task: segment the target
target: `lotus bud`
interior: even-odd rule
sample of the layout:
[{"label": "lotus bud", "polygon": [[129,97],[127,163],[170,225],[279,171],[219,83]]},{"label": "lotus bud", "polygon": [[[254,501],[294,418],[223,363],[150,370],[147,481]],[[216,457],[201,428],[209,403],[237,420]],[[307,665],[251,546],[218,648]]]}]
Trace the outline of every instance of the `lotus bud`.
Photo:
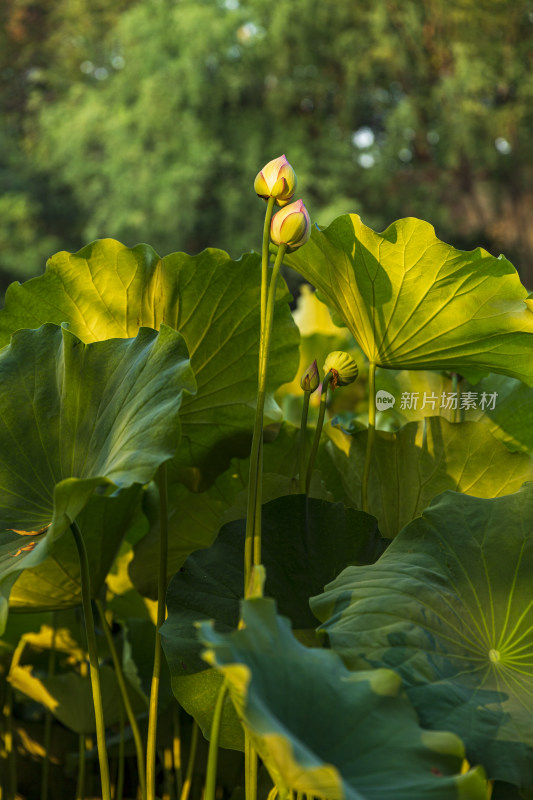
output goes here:
[{"label": "lotus bud", "polygon": [[272,242],[277,245],[285,244],[293,250],[301,246],[307,242],[310,237],[311,231],[311,224],[309,215],[301,199],[283,208],[274,215],[271,221],[270,233]]},{"label": "lotus bud", "polygon": [[296,190],[297,181],[295,172],[290,164],[284,154],[282,156],[269,162],[257,175],[254,182],[254,189],[258,196],[266,200],[271,197],[275,197],[277,206],[285,206],[292,198]]},{"label": "lotus bud", "polygon": [[300,383],[302,390],[305,392],[313,393],[318,388],[320,381],[319,370],[318,372],[316,358],[311,365],[307,369],[302,376]]},{"label": "lotus bud", "polygon": [[326,375],[330,372],[334,373],[330,384],[333,390],[337,386],[343,386],[352,383],[358,377],[358,368],[356,363],[350,355],[341,351],[332,351],[326,358],[323,369]]}]

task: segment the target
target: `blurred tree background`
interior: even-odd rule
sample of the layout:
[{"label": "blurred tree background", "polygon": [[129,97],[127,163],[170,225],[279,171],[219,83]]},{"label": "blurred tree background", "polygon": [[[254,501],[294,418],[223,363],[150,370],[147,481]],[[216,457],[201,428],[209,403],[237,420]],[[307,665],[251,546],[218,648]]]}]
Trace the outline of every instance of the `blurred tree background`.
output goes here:
[{"label": "blurred tree background", "polygon": [[502,252],[517,266],[526,285],[533,289],[533,2],[522,0],[328,0],[3,0],[0,12],[0,285],[42,272],[47,257],[61,249],[76,250],[93,239],[112,235],[130,246],[145,240],[163,254],[178,250],[196,252],[207,246],[223,247],[233,256],[259,246],[264,205],[253,196],[252,180],[265,162],[285,152],[298,173],[300,195],[315,221],[324,226],[340,213],[358,211],[365,222],[380,231],[399,217],[414,215],[431,221],[442,239],[466,250],[481,244],[495,254]]}]

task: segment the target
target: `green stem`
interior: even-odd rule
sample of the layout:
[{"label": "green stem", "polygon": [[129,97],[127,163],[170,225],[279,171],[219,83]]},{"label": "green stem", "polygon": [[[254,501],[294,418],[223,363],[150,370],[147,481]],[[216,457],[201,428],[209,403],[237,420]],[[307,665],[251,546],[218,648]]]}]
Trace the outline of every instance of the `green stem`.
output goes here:
[{"label": "green stem", "polygon": [[307,494],[309,491],[310,485],[315,462],[321,436],[326,407],[328,387],[330,382],[334,376],[330,370],[324,378],[322,384],[320,406],[318,419],[312,446],[308,464],[305,488]]},{"label": "green stem", "polygon": [[105,734],[105,728],[96,640],[91,602],[91,597],[89,567],[87,553],[84,541],[77,523],[74,521],[70,526],[77,546],[80,566],[82,599],[88,647],[92,690],[96,724],[97,744],[100,768],[102,795],[102,800],[111,800],[110,793],[110,783]]},{"label": "green stem", "polygon": [[189,754],[185,778],[180,798],[180,800],[188,800],[192,781],[192,778],[197,748],[199,727],[195,720],[193,722]]},{"label": "green stem", "polygon": [[303,403],[300,430],[299,464],[299,490],[302,494],[306,492],[305,463],[306,463],[306,433],[308,413],[311,392],[307,391],[304,391]]},{"label": "green stem", "polygon": [[112,659],[119,688],[124,706],[132,732],[135,745],[138,768],[139,783],[141,788],[142,799],[145,800],[146,796],[146,785],[144,765],[144,757],[142,740],[136,718],[132,708],[123,673],[111,632],[105,616],[105,612],[102,604],[100,600],[96,600],[95,603],[100,616],[104,633]]},{"label": "green stem", "polygon": [[368,418],[368,430],[366,451],[362,482],[362,510],[368,512],[369,508],[368,503],[368,486],[370,469],[371,457],[375,432],[375,419],[376,415],[375,396],[375,379],[376,363],[369,363],[369,395]]},{"label": "green stem", "polygon": [[158,481],[160,500],[160,548],[158,586],[157,627],[156,631],[154,659],[150,696],[148,726],[146,766],[147,800],[156,800],[156,772],[155,768],[156,760],[157,713],[161,666],[161,644],[159,630],[165,619],[165,610],[167,575],[168,531],[167,473],[165,464],[161,464],[158,473]]},{"label": "green stem", "polygon": [[15,800],[17,792],[17,778],[15,753],[13,745],[13,731],[12,722],[13,700],[13,693],[11,685],[8,682],[5,687],[3,711],[4,721],[4,747],[7,758],[7,775],[6,800]]},{"label": "green stem", "polygon": [[245,729],[245,800],[257,800],[257,787],[258,765],[258,759],[257,754],[252,744],[249,733]]},{"label": "green stem", "polygon": [[85,738],[84,734],[79,734],[79,753],[78,774],[76,790],[76,800],[83,800],[84,796],[85,770],[86,759],[85,756]]},{"label": "green stem", "polygon": [[225,698],[227,691],[227,686],[224,681],[219,691],[214,711],[211,727],[211,733],[209,747],[207,768],[205,784],[204,800],[215,800],[219,739],[223,708]]},{"label": "green stem", "polygon": [[172,707],[173,748],[173,761],[175,780],[175,784],[176,798],[180,798],[183,783],[181,759],[181,729],[179,711],[179,705],[175,702]]},{"label": "green stem", "polygon": [[[41,782],[41,800],[47,800],[48,796],[49,770],[50,761],[49,757],[49,753],[51,742],[52,718],[52,712],[48,708],[45,713],[44,734],[44,747],[45,753],[42,767]],[[53,629],[51,644],[48,661],[48,677],[53,677],[55,670],[55,659],[56,653],[55,649],[56,635],[56,628],[55,613],[53,613],[52,621]]]},{"label": "green stem", "polygon": [[252,568],[255,564],[259,564],[261,560],[254,560],[261,553],[261,531],[257,524],[260,520],[261,496],[261,487],[258,478],[260,472],[259,467],[260,447],[263,431],[263,419],[266,390],[267,367],[274,312],[277,279],[287,246],[283,244],[279,247],[272,273],[267,302],[264,331],[260,344],[258,392],[250,461],[250,475],[248,492],[247,518],[245,543],[244,584],[244,596],[248,596]]},{"label": "green stem", "polygon": [[120,735],[118,759],[117,782],[115,800],[122,800],[123,795],[124,777],[125,755],[124,728],[124,710],[121,704],[120,709]]},{"label": "green stem", "polygon": [[270,242],[270,225],[276,198],[270,197],[267,202],[267,206],[264,223],[262,247],[262,269],[261,292],[261,330],[263,333],[265,326],[267,295],[268,273],[268,267],[270,256],[269,248]]},{"label": "green stem", "polygon": [[[457,395],[456,399],[457,405],[459,405],[458,388],[458,374],[454,372],[452,374],[452,393],[455,393]],[[454,424],[457,420],[457,407],[453,407],[452,410],[451,420]]]}]

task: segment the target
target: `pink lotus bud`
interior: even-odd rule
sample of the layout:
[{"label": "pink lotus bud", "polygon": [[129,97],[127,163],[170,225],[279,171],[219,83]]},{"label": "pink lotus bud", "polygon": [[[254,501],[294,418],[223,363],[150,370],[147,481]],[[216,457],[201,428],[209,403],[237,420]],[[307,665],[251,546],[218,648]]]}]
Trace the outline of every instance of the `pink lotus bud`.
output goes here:
[{"label": "pink lotus bud", "polygon": [[309,366],[302,376],[301,379],[300,384],[303,391],[313,393],[318,388],[320,381],[319,370],[318,372],[316,358],[313,363]]},{"label": "pink lotus bud", "polygon": [[285,206],[292,198],[296,189],[297,181],[295,173],[292,167],[284,155],[269,162],[257,175],[254,182],[254,189],[259,196],[266,200],[270,197],[276,198],[276,204],[280,206]]},{"label": "pink lotus bud", "polygon": [[307,242],[311,233],[311,224],[309,215],[301,199],[286,206],[274,215],[271,221],[270,233],[272,242],[277,245],[286,244],[290,249],[295,249],[301,246]]}]

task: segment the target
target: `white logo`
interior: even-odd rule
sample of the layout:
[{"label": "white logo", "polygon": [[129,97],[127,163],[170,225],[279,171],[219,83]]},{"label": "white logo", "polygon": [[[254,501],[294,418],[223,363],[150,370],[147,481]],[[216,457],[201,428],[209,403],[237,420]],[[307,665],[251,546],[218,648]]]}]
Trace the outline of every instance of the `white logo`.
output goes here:
[{"label": "white logo", "polygon": [[376,394],[375,400],[377,409],[380,411],[385,411],[392,408],[395,403],[395,397],[387,391],[383,390],[379,390]]}]

